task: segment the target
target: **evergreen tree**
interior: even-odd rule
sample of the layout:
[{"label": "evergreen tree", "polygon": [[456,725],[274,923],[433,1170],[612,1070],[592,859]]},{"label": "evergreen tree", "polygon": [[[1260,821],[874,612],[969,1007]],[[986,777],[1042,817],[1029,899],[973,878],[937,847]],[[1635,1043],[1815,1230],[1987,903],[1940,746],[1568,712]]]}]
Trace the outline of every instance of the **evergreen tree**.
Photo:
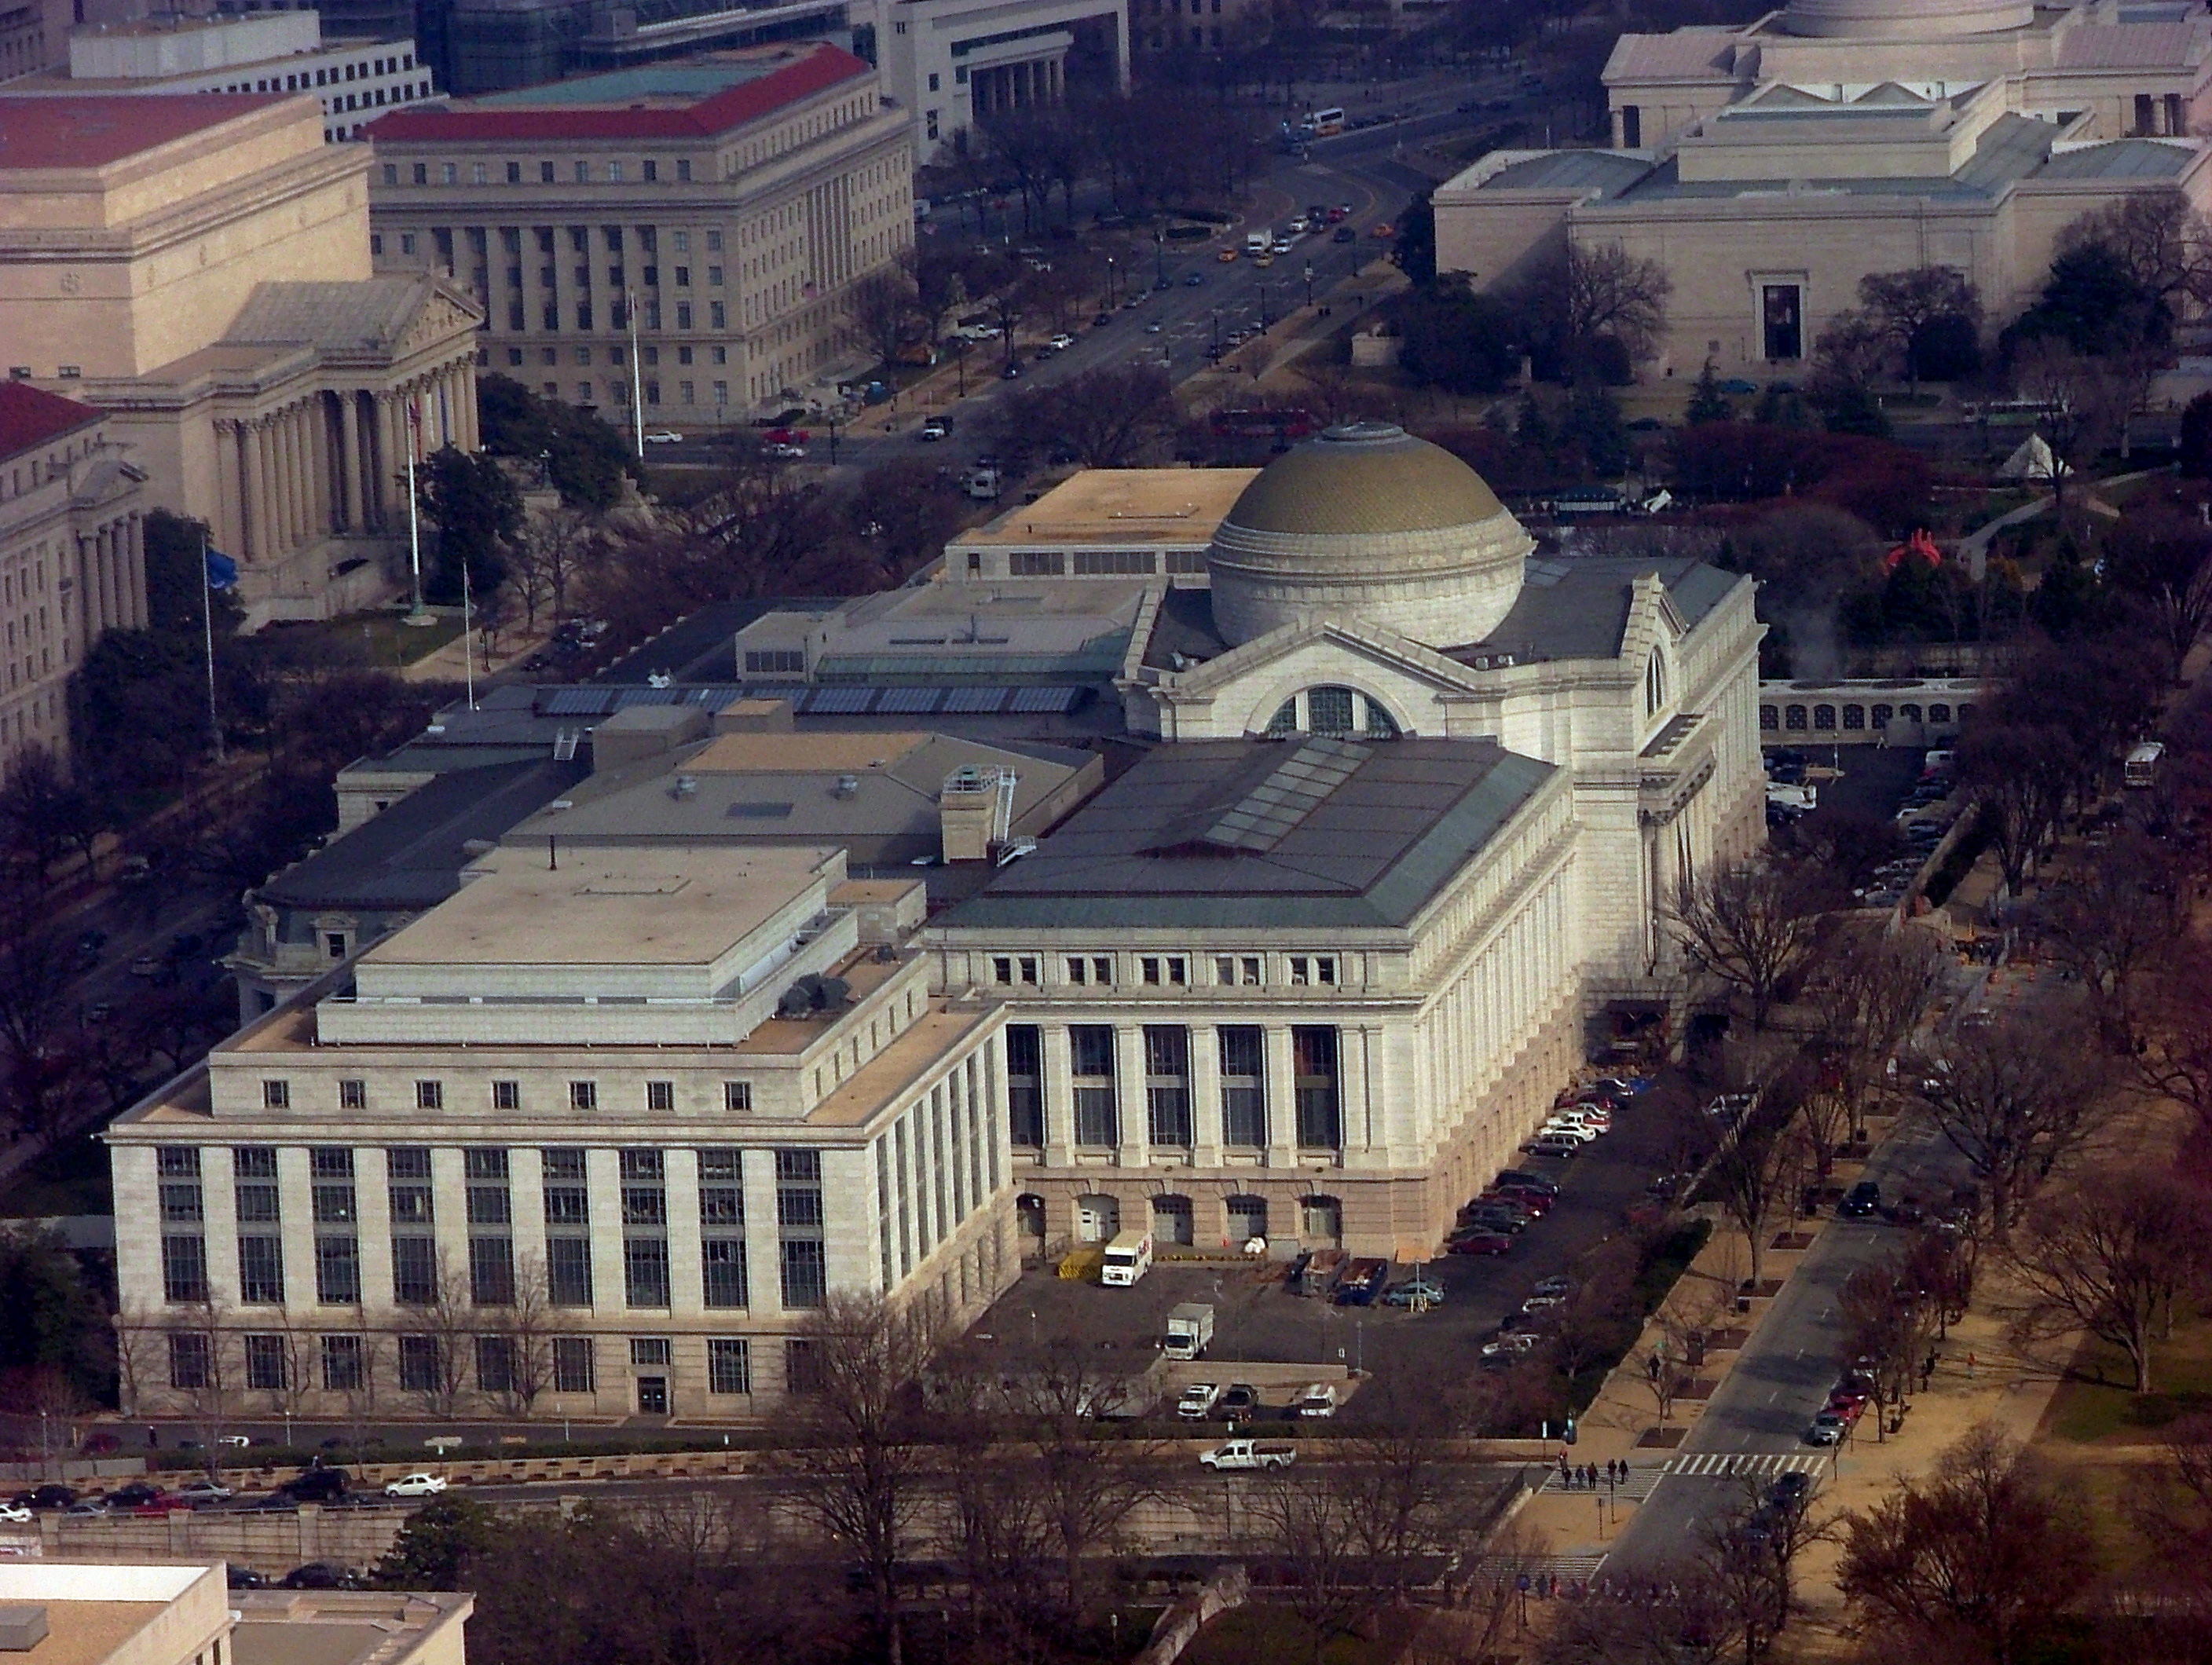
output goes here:
[{"label": "evergreen tree", "polygon": [[465,562],[471,588],[477,601],[489,601],[506,576],[505,544],[518,534],[523,523],[520,494],[497,459],[489,455],[471,455],[448,445],[433,454],[417,477],[422,511],[437,526],[436,565],[425,581],[425,597],[447,605],[463,601],[462,572]]},{"label": "evergreen tree", "polygon": [[2032,621],[2055,641],[2069,641],[2095,630],[2106,609],[2100,580],[2084,560],[2071,534],[2063,537],[2037,587],[2027,597],[2027,610]]},{"label": "evergreen tree", "polygon": [[1610,388],[1593,381],[1577,385],[1571,392],[1561,435],[1579,447],[1591,471],[1604,477],[1619,475],[1627,469],[1631,453],[1620,402]]},{"label": "evergreen tree", "polygon": [[1695,384],[1686,413],[1686,422],[1692,425],[1733,420],[1735,413],[1732,404],[1720,389],[1713,361],[1707,357]]},{"label": "evergreen tree", "polygon": [[1548,452],[1554,443],[1554,434],[1533,391],[1523,392],[1516,416],[1514,431],[1516,438],[1521,445],[1536,450]]}]

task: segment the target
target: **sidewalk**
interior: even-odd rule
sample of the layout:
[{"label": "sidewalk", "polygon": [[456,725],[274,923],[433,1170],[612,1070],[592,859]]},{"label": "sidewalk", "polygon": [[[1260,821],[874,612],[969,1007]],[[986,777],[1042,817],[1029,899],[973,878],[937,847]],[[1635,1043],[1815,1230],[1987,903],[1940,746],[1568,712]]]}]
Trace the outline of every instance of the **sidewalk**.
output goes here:
[{"label": "sidewalk", "polygon": [[[488,655],[483,648],[480,632],[459,635],[401,668],[400,676],[409,682],[445,682],[465,684],[471,674],[464,649],[473,649],[473,676],[479,680],[516,665],[550,640],[550,622],[544,620],[534,633],[518,629],[501,633],[499,651]],[[455,609],[434,609],[449,616]]]}]

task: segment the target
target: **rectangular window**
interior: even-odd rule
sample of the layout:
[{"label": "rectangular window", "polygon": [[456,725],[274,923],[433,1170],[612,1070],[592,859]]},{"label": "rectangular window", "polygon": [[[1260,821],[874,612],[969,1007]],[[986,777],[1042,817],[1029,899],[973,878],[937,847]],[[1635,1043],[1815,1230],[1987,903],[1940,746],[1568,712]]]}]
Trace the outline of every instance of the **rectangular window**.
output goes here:
[{"label": "rectangular window", "polygon": [[670,1306],[669,1249],[665,1237],[626,1235],[623,1246],[625,1293],[626,1304],[632,1309],[666,1309]]},{"label": "rectangular window", "polygon": [[246,1334],[242,1340],[246,1387],[249,1390],[281,1391],[288,1385],[284,1337],[279,1334]]},{"label": "rectangular window", "polygon": [[157,1148],[157,1170],[163,1177],[198,1178],[201,1173],[200,1153],[198,1147],[168,1146]]},{"label": "rectangular window", "polygon": [[1192,1142],[1189,1085],[1188,1030],[1177,1025],[1146,1025],[1143,1033],[1146,1058],[1148,1139],[1152,1145],[1188,1147]]},{"label": "rectangular window", "polygon": [[240,1300],[249,1304],[282,1304],[284,1297],[281,1240],[274,1235],[241,1235],[239,1243]]},{"label": "rectangular window", "polygon": [[1334,1027],[1297,1026],[1291,1030],[1294,1079],[1293,1085],[1297,1141],[1301,1147],[1334,1149],[1342,1144],[1338,1081],[1338,1035]]},{"label": "rectangular window", "polygon": [[748,1342],[744,1340],[709,1339],[708,1345],[709,1370],[708,1392],[719,1395],[740,1395],[751,1393]]},{"label": "rectangular window", "polygon": [[160,1215],[164,1224],[199,1224],[204,1218],[204,1212],[202,1186],[196,1182],[161,1182],[159,1186]]},{"label": "rectangular window", "polygon": [[781,1246],[781,1304],[789,1310],[820,1308],[826,1299],[826,1246],[818,1239],[786,1238]]},{"label": "rectangular window", "polygon": [[501,1335],[475,1337],[475,1358],[477,1390],[488,1394],[506,1394],[514,1391],[517,1377],[514,1338]]},{"label": "rectangular window", "polygon": [[668,1340],[660,1338],[633,1338],[630,1342],[630,1356],[633,1367],[649,1369],[665,1369],[672,1364],[672,1344]]},{"label": "rectangular window", "polygon": [[392,1241],[394,1299],[404,1305],[430,1305],[438,1300],[436,1251],[434,1240],[428,1236],[395,1236]]},{"label": "rectangular window", "polygon": [[349,1235],[319,1235],[316,1239],[316,1276],[318,1301],[324,1304],[357,1305],[361,1301],[358,1239]]},{"label": "rectangular window", "polygon": [[281,1110],[289,1109],[289,1081],[284,1079],[264,1079],[262,1084],[264,1109]]},{"label": "rectangular window", "polygon": [[588,1112],[598,1109],[596,1082],[588,1080],[575,1080],[569,1083],[569,1099],[572,1109]]},{"label": "rectangular window", "polygon": [[596,1391],[593,1340],[586,1337],[555,1337],[551,1344],[552,1387],[556,1393],[589,1394]]},{"label": "rectangular window", "polygon": [[471,1300],[478,1306],[507,1306],[514,1303],[514,1267],[512,1239],[505,1235],[471,1235],[469,1244]]},{"label": "rectangular window", "polygon": [[491,1083],[492,1106],[496,1110],[506,1111],[520,1109],[520,1080],[509,1079],[496,1079]]},{"label": "rectangular window", "polygon": [[1045,1123],[1042,1030],[1035,1024],[1012,1024],[1006,1029],[1010,1139],[1012,1145],[1027,1149],[1041,1149],[1045,1142]]},{"label": "rectangular window", "polygon": [[418,1109],[434,1111],[442,1109],[442,1082],[434,1079],[418,1079],[416,1083],[416,1102]]},{"label": "rectangular window", "polygon": [[1256,1025],[1233,1025],[1218,1029],[1222,1098],[1223,1141],[1228,1146],[1247,1149],[1262,1148],[1266,1142],[1264,1030]]},{"label": "rectangular window", "polygon": [[741,1309],[750,1305],[744,1241],[741,1237],[717,1235],[705,1237],[702,1243],[703,1304],[709,1309]]},{"label": "rectangular window", "polygon": [[204,1239],[197,1234],[165,1234],[162,1238],[164,1299],[170,1303],[186,1304],[203,1303],[210,1298]]},{"label": "rectangular window", "polygon": [[210,1337],[204,1334],[172,1334],[168,1336],[169,1376],[171,1389],[179,1391],[204,1390],[211,1385]]},{"label": "rectangular window", "polygon": [[440,1388],[441,1371],[438,1338],[429,1335],[402,1335],[398,1341],[399,1383],[403,1391],[424,1394],[436,1393]]},{"label": "rectangular window", "polygon": [[352,1334],[337,1334],[321,1337],[322,1386],[328,1392],[358,1392],[366,1385],[362,1337]]},{"label": "rectangular window", "polygon": [[276,1152],[272,1146],[239,1146],[233,1150],[234,1173],[241,1178],[275,1179],[277,1172]]},{"label": "rectangular window", "polygon": [[340,1109],[352,1110],[367,1109],[366,1081],[359,1079],[347,1079],[338,1081],[338,1104]]},{"label": "rectangular window", "polygon": [[748,1081],[724,1081],[726,1111],[737,1112],[750,1112],[753,1107],[752,1084]]},{"label": "rectangular window", "polygon": [[1115,1031],[1109,1025],[1072,1025],[1069,1030],[1073,1087],[1075,1143],[1083,1146],[1109,1146],[1118,1143],[1118,1121],[1115,1081]]},{"label": "rectangular window", "polygon": [[733,1148],[703,1148],[697,1152],[701,1219],[703,1227],[741,1226],[744,1223],[740,1153]]},{"label": "rectangular window", "polygon": [[675,1089],[673,1081],[654,1080],[647,1082],[647,1109],[653,1112],[672,1112],[675,1108]]},{"label": "rectangular window", "polygon": [[1802,288],[1796,284],[1766,284],[1761,286],[1761,321],[1765,357],[1771,361],[1793,361],[1802,357]]},{"label": "rectangular window", "polygon": [[549,1297],[553,1305],[565,1307],[590,1307],[593,1299],[590,1239],[582,1236],[550,1236],[546,1244]]}]

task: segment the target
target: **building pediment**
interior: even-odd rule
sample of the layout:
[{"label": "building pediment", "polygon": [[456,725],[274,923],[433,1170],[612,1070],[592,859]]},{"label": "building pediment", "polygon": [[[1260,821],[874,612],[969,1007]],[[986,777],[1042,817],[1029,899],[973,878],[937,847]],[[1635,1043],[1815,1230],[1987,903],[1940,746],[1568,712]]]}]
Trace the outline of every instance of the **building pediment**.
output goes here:
[{"label": "building pediment", "polygon": [[278,344],[310,346],[326,364],[387,365],[434,349],[476,330],[483,315],[471,300],[438,277],[427,274],[413,276],[386,276],[358,281],[266,283],[258,285],[220,344],[229,346]]},{"label": "building pediment", "polygon": [[1409,678],[1439,690],[1463,690],[1472,685],[1473,675],[1468,669],[1433,649],[1389,631],[1354,623],[1325,621],[1283,626],[1186,671],[1158,675],[1158,690],[1166,699],[1218,699],[1242,685],[1279,681],[1286,668],[1326,657],[1340,665],[1344,653],[1397,676]]}]

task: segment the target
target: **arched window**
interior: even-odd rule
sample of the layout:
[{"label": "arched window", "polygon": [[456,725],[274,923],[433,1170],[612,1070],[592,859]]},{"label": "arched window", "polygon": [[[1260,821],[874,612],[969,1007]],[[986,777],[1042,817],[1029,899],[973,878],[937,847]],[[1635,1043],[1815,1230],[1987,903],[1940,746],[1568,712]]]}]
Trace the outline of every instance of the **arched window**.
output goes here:
[{"label": "arched window", "polygon": [[1936,724],[1948,724],[1951,720],[1951,710],[1947,703],[1937,702],[1930,704],[1928,709],[1928,721]]},{"label": "arched window", "polygon": [[1665,703],[1667,696],[1665,669],[1661,654],[1655,649],[1647,660],[1645,687],[1646,711],[1647,717],[1656,715]]},{"label": "arched window", "polygon": [[1826,704],[1818,704],[1813,708],[1813,726],[1817,731],[1833,731],[1837,726],[1837,711],[1835,706]]},{"label": "arched window", "polygon": [[1804,731],[1808,726],[1808,714],[1806,706],[1799,704],[1790,704],[1784,709],[1785,728],[1790,731]]},{"label": "arched window", "polygon": [[1847,731],[1863,731],[1866,726],[1864,707],[1856,704],[1846,704],[1843,711],[1843,726]]},{"label": "arched window", "polygon": [[1962,703],[1958,708],[1957,720],[1962,724],[1971,720],[1975,713],[1976,707],[1971,703]]},{"label": "arched window", "polygon": [[1886,730],[1894,714],[1892,708],[1887,704],[1875,704],[1870,708],[1870,726],[1876,730]]},{"label": "arched window", "polygon": [[1398,721],[1381,703],[1357,690],[1343,685],[1316,685],[1284,702],[1274,712],[1263,732],[1269,738],[1281,738],[1302,733],[1382,740],[1398,738],[1403,731]]},{"label": "arched window", "polygon": [[1918,724],[1922,720],[1922,708],[1916,703],[1904,703],[1899,708],[1899,715],[1904,720]]},{"label": "arched window", "polygon": [[1224,1205],[1227,1234],[1234,1246],[1254,1238],[1264,1238],[1268,1235],[1269,1218],[1267,1199],[1255,1194],[1238,1194],[1225,1198]]},{"label": "arched window", "polygon": [[1759,707],[1759,728],[1764,732],[1776,732],[1779,726],[1778,710],[1774,706],[1763,704]]}]

